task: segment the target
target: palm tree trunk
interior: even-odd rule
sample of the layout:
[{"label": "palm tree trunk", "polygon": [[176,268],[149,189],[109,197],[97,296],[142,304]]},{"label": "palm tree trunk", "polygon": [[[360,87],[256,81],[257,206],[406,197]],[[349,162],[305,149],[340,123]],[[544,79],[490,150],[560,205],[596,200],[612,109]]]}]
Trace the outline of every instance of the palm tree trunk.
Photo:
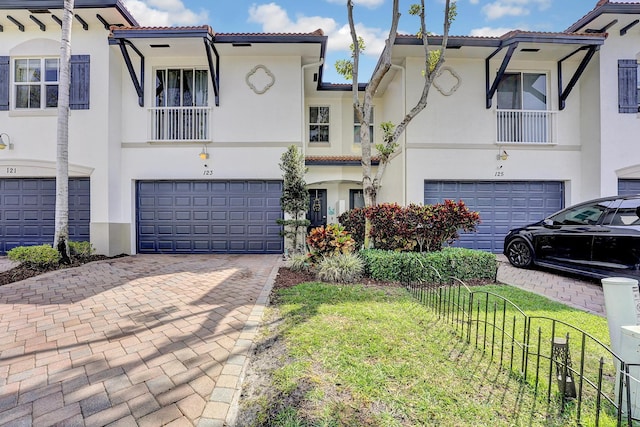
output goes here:
[{"label": "palm tree trunk", "polygon": [[73,17],[74,0],[64,0],[60,54],[60,74],[58,92],[57,123],[57,152],[56,185],[55,227],[54,246],[60,253],[62,261],[66,263],[70,262],[69,255],[68,238],[69,228],[68,201],[69,197],[68,180],[68,153],[69,119],[70,79],[71,33]]}]

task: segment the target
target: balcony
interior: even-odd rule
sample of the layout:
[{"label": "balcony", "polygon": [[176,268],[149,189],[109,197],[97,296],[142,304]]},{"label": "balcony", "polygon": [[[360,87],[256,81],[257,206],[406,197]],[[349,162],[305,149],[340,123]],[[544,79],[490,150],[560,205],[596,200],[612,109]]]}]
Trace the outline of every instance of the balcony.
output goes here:
[{"label": "balcony", "polygon": [[150,124],[149,131],[149,141],[154,142],[179,141],[187,142],[194,141],[192,142],[210,141],[210,119],[211,107],[155,107],[149,109]]},{"label": "balcony", "polygon": [[556,143],[556,119],[557,111],[535,110],[508,110],[502,109],[496,111],[497,116],[496,123],[496,142],[503,144],[507,143],[520,144],[552,144]]}]

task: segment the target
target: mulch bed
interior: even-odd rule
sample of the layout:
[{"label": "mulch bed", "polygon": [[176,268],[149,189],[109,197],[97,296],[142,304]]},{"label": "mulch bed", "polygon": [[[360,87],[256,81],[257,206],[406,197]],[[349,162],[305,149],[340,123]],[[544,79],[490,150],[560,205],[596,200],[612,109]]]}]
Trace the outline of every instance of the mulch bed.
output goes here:
[{"label": "mulch bed", "polygon": [[84,264],[95,261],[125,256],[127,255],[118,255],[114,257],[110,257],[102,255],[89,255],[91,256],[77,257],[73,257],[70,264],[53,264],[47,267],[39,268],[22,264],[9,270],[0,273],[0,286],[37,276],[48,272],[68,268],[77,267]]}]

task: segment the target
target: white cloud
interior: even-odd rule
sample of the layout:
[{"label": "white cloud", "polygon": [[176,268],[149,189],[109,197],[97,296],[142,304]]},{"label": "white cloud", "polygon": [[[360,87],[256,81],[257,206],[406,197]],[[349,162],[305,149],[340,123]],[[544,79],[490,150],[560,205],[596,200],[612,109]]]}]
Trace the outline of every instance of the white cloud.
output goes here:
[{"label": "white cloud", "polygon": [[320,28],[327,34],[335,31],[337,24],[334,19],[319,16],[309,17],[302,15],[297,16],[295,21],[291,20],[288,15],[286,10],[274,3],[259,5],[261,6],[252,5],[249,10],[249,22],[257,23],[262,25],[263,31],[267,32],[286,33],[308,33]]},{"label": "white cloud", "polygon": [[[302,15],[298,15],[292,20],[285,9],[274,3],[251,6],[249,10],[249,21],[262,25],[262,30],[266,32],[289,33],[308,33],[320,28],[328,38],[327,51],[342,51],[350,53],[351,37],[348,25],[339,26],[338,22],[332,18],[317,16],[310,17]],[[365,41],[366,46],[365,55],[379,55],[383,48],[387,33],[381,29],[368,27],[361,24],[356,24],[356,31]]]},{"label": "white cloud", "polygon": [[482,28],[472,29],[469,34],[470,36],[479,37],[497,37],[501,36],[510,31],[514,30],[514,28],[502,27],[480,27]]},{"label": "white cloud", "polygon": [[[356,7],[359,6],[363,6],[370,9],[374,9],[383,4],[385,0],[354,0],[354,4]],[[326,0],[330,3],[332,3],[346,5],[346,1],[344,0]]]},{"label": "white cloud", "polygon": [[474,5],[479,3],[479,0],[469,0],[471,4],[475,4]]},{"label": "white cloud", "polygon": [[488,19],[498,19],[507,16],[525,16],[529,14],[531,9],[535,7],[541,10],[545,10],[549,8],[552,0],[496,0],[483,6],[482,10]]},{"label": "white cloud", "polygon": [[209,22],[208,13],[202,10],[198,12],[188,9],[181,0],[124,0],[125,6],[142,26],[182,26],[205,25]]}]

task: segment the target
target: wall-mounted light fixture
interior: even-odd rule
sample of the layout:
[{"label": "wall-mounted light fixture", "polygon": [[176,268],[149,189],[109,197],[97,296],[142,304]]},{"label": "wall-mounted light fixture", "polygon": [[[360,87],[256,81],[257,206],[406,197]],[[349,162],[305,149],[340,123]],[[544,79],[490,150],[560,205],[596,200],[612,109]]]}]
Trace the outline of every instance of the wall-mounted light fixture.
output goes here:
[{"label": "wall-mounted light fixture", "polygon": [[508,159],[509,155],[505,150],[501,149],[499,149],[497,156],[496,154],[496,159],[505,161]]},{"label": "wall-mounted light fixture", "polygon": [[209,159],[209,154],[208,154],[206,145],[204,145],[202,150],[199,154],[199,158],[203,160],[205,160]]},{"label": "wall-mounted light fixture", "polygon": [[[3,149],[7,148],[10,150],[14,149],[13,148],[13,144],[11,143],[9,135],[5,133],[0,133],[0,150],[5,150]],[[6,143],[5,141],[6,138]]]}]

